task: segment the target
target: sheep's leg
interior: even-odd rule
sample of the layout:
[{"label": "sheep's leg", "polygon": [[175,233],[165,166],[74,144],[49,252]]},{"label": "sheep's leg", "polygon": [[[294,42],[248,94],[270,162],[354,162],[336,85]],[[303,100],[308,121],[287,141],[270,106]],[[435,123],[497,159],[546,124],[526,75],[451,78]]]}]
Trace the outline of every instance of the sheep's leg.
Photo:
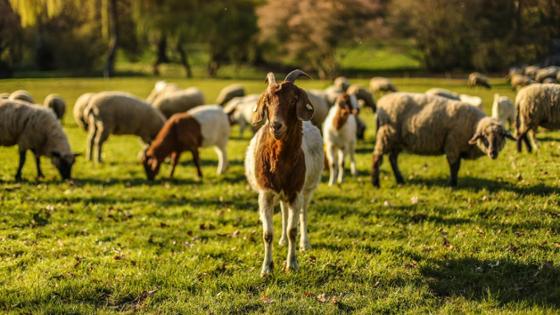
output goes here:
[{"label": "sheep's leg", "polygon": [[89,124],[88,137],[87,142],[88,140],[87,152],[86,156],[88,161],[92,161],[93,157],[94,145],[97,134],[97,129],[94,123]]},{"label": "sheep's leg", "polygon": [[308,192],[304,193],[303,198],[303,205],[300,214],[300,250],[305,251],[311,248],[307,232],[307,210],[313,194],[313,190]]},{"label": "sheep's leg", "polygon": [[328,144],[326,150],[327,159],[329,167],[330,173],[329,181],[328,185],[331,186],[335,183],[336,178],[338,177],[338,173],[337,164],[338,164],[336,150],[334,146],[330,144]]},{"label": "sheep's leg", "polygon": [[287,206],[284,201],[281,201],[280,204],[281,213],[282,221],[282,226],[281,237],[279,241],[279,245],[282,246],[286,245],[287,241],[287,229],[288,213]]},{"label": "sheep's leg", "polygon": [[181,152],[175,151],[177,152],[173,152],[171,156],[172,160],[172,166],[169,178],[173,178],[176,167],[180,159]]},{"label": "sheep's leg", "polygon": [[517,150],[518,152],[522,152],[522,143],[524,142],[529,153],[532,152],[532,149],[530,141],[528,137],[528,134],[530,130],[525,130],[527,131],[521,132],[518,134],[517,143]]},{"label": "sheep's leg", "polygon": [[302,207],[303,203],[302,196],[300,192],[289,205],[288,210],[288,223],[287,227],[288,233],[288,252],[286,264],[286,271],[297,271],[298,267],[296,255],[296,248],[297,226],[297,219]]},{"label": "sheep's leg", "polygon": [[[528,134],[529,139],[533,147],[537,150],[539,149],[539,143],[537,137],[536,138],[538,130],[536,129],[532,129]],[[531,152],[530,150],[529,152]]]},{"label": "sheep's leg", "polygon": [[455,187],[457,186],[458,178],[458,174],[460,167],[460,162],[461,162],[460,158],[458,159],[454,159],[448,158],[448,161],[450,169],[450,186]]},{"label": "sheep's leg", "polygon": [[26,160],[26,150],[19,149],[19,161],[17,171],[15,176],[15,180],[17,181],[21,181],[22,179],[22,170]]},{"label": "sheep's leg", "polygon": [[394,151],[389,154],[389,158],[390,162],[397,184],[404,184],[404,180],[402,174],[399,169],[398,164],[398,158],[399,152]]},{"label": "sheep's leg", "polygon": [[41,168],[40,157],[40,155],[36,152],[34,152],[35,161],[37,173],[37,179],[44,178],[44,175]]},{"label": "sheep's leg", "polygon": [[351,170],[351,174],[352,176],[356,176],[357,175],[357,171],[355,157],[355,142],[352,142],[349,146],[348,153],[350,157],[351,166],[350,164]]},{"label": "sheep's leg", "polygon": [[243,138],[244,131],[246,128],[247,124],[244,119],[241,119],[239,123],[239,137],[242,138]]},{"label": "sheep's leg", "polygon": [[102,126],[97,126],[97,132],[95,142],[95,144],[97,152],[96,161],[97,163],[101,163],[103,162],[102,155],[102,149],[104,142],[108,139],[109,135],[109,130],[105,128]]},{"label": "sheep's leg", "polygon": [[261,276],[267,276],[273,272],[272,248],[273,236],[273,216],[274,198],[271,193],[261,192],[258,197],[260,218],[263,226],[264,258],[261,271]]},{"label": "sheep's leg", "polygon": [[373,156],[372,169],[372,185],[378,188],[380,187],[380,179],[379,181],[380,173],[380,167],[383,161],[383,155],[381,154],[374,154]]},{"label": "sheep's leg", "polygon": [[227,145],[219,145],[214,148],[218,157],[218,163],[217,174],[220,175],[224,174],[228,166],[227,153],[226,149]]},{"label": "sheep's leg", "polygon": [[337,183],[340,184],[343,182],[344,170],[345,158],[345,154],[344,150],[340,149],[338,151],[338,172]]},{"label": "sheep's leg", "polygon": [[202,180],[203,177],[202,172],[200,166],[200,162],[199,153],[198,149],[194,148],[196,149],[191,150],[193,161],[197,170],[198,179],[201,180]]}]

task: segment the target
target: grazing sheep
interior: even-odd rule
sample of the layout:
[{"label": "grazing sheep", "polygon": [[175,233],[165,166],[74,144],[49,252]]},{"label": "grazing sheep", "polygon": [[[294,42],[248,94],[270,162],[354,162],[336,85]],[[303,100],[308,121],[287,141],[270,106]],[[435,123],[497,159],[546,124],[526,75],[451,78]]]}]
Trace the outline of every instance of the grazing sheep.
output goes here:
[{"label": "grazing sheep", "polygon": [[202,179],[202,173],[200,168],[199,153],[199,148],[214,146],[219,160],[217,172],[219,175],[223,174],[227,167],[227,144],[230,133],[230,127],[227,116],[219,105],[203,105],[195,108],[185,113],[179,113],[172,116],[165,124],[147,150],[143,158],[143,164],[148,180],[153,180],[158,173],[161,165],[168,156],[171,156],[172,164],[170,178],[172,178],[176,167],[183,151],[190,151],[192,155],[199,179]]},{"label": "grazing sheep", "polygon": [[535,65],[531,65],[533,66],[528,66],[524,68],[524,74],[528,76],[529,77],[534,80],[536,79],[536,75],[537,73],[540,69],[540,67]]},{"label": "grazing sheep", "polygon": [[556,84],[557,82],[555,78],[547,78],[543,80],[542,83],[545,84]]},{"label": "grazing sheep", "polygon": [[59,95],[55,94],[49,94],[45,99],[43,103],[43,106],[50,108],[55,114],[61,122],[63,118],[66,110],[66,104],[65,102]]},{"label": "grazing sheep", "polygon": [[153,104],[154,107],[160,110],[165,117],[168,118],[177,113],[185,112],[199,105],[203,105],[205,101],[203,93],[197,88],[192,87],[186,89],[167,93],[163,95],[159,96]]},{"label": "grazing sheep", "polygon": [[350,84],[349,80],[345,77],[344,76],[340,76],[336,78],[335,77],[334,83],[333,81],[335,87],[342,91],[346,91],[350,85]]},{"label": "grazing sheep", "polygon": [[354,95],[358,101],[360,105],[360,107],[365,107],[363,106],[370,108],[374,113],[376,110],[376,105],[374,97],[372,93],[371,93],[365,88],[356,84],[354,84],[349,87],[346,91],[349,95]]},{"label": "grazing sheep", "polygon": [[443,97],[447,99],[454,100],[458,100],[473,106],[477,107],[482,110],[482,100],[480,97],[463,94],[459,94],[449,90],[441,88],[432,88],[425,92],[426,95],[429,95]]},{"label": "grazing sheep", "polygon": [[8,99],[11,100],[17,100],[22,101],[33,104],[35,103],[33,98],[31,94],[28,91],[24,90],[17,90],[13,92],[12,92],[9,97]]},{"label": "grazing sheep", "polygon": [[460,98],[459,94],[449,90],[441,88],[431,88],[424,93],[428,95],[433,95],[442,97],[453,100],[460,100]]},{"label": "grazing sheep", "polygon": [[88,105],[90,100],[96,94],[94,93],[85,93],[80,96],[76,101],[73,108],[73,113],[74,119],[77,125],[85,131],[88,131],[88,122],[85,116],[84,112]]},{"label": "grazing sheep", "polygon": [[467,85],[470,87],[474,87],[481,86],[487,88],[487,89],[491,89],[491,85],[487,76],[477,72],[474,72],[470,74],[469,73]]},{"label": "grazing sheep", "polygon": [[529,77],[529,76],[521,74],[514,74],[511,78],[510,82],[513,90],[517,90],[523,87],[531,84],[535,82]]},{"label": "grazing sheep", "polygon": [[456,186],[458,173],[461,159],[474,159],[486,154],[492,159],[497,158],[498,154],[505,144],[505,138],[514,139],[504,127],[496,120],[485,115],[480,109],[461,102],[423,94],[405,93],[397,93],[385,96],[378,101],[376,145],[373,154],[372,177],[372,185],[379,187],[380,166],[382,162],[384,154],[389,154],[389,158],[397,183],[401,184],[405,182],[398,168],[397,159],[400,152],[404,150],[421,155],[438,155],[445,154],[451,171],[450,186]]},{"label": "grazing sheep", "polygon": [[158,98],[162,96],[173,92],[180,91],[180,88],[176,85],[172,83],[168,83],[164,81],[159,81],[155,83],[154,88],[149,95],[146,100],[149,104],[154,104],[157,100]]},{"label": "grazing sheep", "polygon": [[512,129],[514,124],[515,118],[515,108],[513,102],[506,96],[501,96],[498,94],[494,94],[494,98],[492,106],[492,117],[498,120],[504,127],[508,122],[509,129]]},{"label": "grazing sheep", "polygon": [[260,275],[265,276],[273,271],[272,249],[273,233],[273,208],[280,202],[282,213],[282,236],[280,240],[282,246],[288,238],[288,253],[285,267],[286,271],[297,269],[296,249],[297,221],[299,215],[301,232],[300,249],[309,249],[309,243],[307,232],[307,210],[313,193],[319,183],[323,166],[323,143],[319,129],[307,121],[313,116],[314,109],[305,91],[294,84],[295,80],[302,75],[308,76],[301,70],[294,70],[288,74],[283,82],[277,83],[272,72],[267,75],[268,87],[260,98],[252,122],[266,121],[264,126],[260,128],[251,141],[246,154],[245,165],[247,179],[253,189],[258,192],[259,212],[263,227],[264,259]]},{"label": "grazing sheep", "polygon": [[88,136],[87,156],[88,160],[93,160],[94,145],[97,149],[96,162],[102,163],[102,148],[103,144],[108,138],[110,134],[121,135],[136,135],[140,137],[144,143],[150,143],[155,137],[165,122],[165,118],[159,111],[142,100],[130,94],[121,92],[100,92],[93,95],[84,113],[89,125]]},{"label": "grazing sheep", "polygon": [[334,106],[329,110],[329,114],[324,124],[323,131],[324,140],[326,148],[326,155],[330,171],[329,187],[337,181],[340,185],[343,180],[345,157],[349,156],[351,164],[351,175],[356,175],[355,153],[356,133],[357,126],[355,116],[358,110],[352,104],[350,95],[343,93],[338,98]]},{"label": "grazing sheep", "polygon": [[516,115],[517,148],[518,152],[522,152],[522,142],[525,142],[526,146],[528,152],[532,152],[531,142],[528,136],[529,132],[536,133],[538,127],[542,127],[553,130],[560,128],[560,85],[556,84],[535,84],[523,88],[518,93],[516,97],[515,104],[517,110]]},{"label": "grazing sheep", "polygon": [[507,74],[506,79],[509,83],[514,75],[523,75],[523,69],[519,67],[511,67],[508,72],[508,76]]},{"label": "grazing sheep", "polygon": [[9,101],[0,101],[0,140],[0,146],[19,146],[19,162],[17,172],[14,178],[18,181],[22,179],[22,169],[25,163],[27,150],[31,150],[34,154],[37,171],[37,178],[44,177],[41,169],[40,160],[40,156],[46,156],[50,158],[52,163],[57,169],[62,179],[70,179],[72,167],[75,161],[76,154],[72,152],[66,135],[60,123],[50,109],[32,105],[25,102],[7,100]]},{"label": "grazing sheep", "polygon": [[560,67],[552,66],[544,68],[538,70],[535,76],[535,80],[538,82],[542,83],[546,83],[545,80],[551,80],[555,81],[550,83],[554,83],[556,80],[557,74],[560,73]]},{"label": "grazing sheep", "polygon": [[375,77],[370,80],[369,84],[369,88],[373,93],[380,92],[397,92],[397,89],[389,79],[381,77]]},{"label": "grazing sheep", "polygon": [[[242,97],[236,97],[231,100],[226,104],[224,108],[224,112],[228,115],[230,123],[233,125],[238,123],[240,127],[240,137],[243,137],[244,130],[251,125],[251,121],[253,113],[253,110],[256,106],[260,95],[252,94]],[[257,128],[254,128],[253,131],[256,132]]]},{"label": "grazing sheep", "polygon": [[246,94],[245,90],[243,86],[239,84],[231,84],[222,89],[219,94],[216,101],[220,106],[224,106],[227,103],[232,99],[236,97],[242,97],[246,95]]}]

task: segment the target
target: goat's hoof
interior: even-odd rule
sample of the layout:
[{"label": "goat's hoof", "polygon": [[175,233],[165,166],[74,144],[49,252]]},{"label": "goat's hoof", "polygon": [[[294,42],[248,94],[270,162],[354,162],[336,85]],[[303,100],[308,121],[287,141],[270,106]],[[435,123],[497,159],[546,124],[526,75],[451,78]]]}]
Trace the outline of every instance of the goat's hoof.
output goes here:
[{"label": "goat's hoof", "polygon": [[306,251],[311,249],[311,245],[310,245],[309,241],[304,241],[306,242],[300,242],[300,250],[302,251]]},{"label": "goat's hoof", "polygon": [[288,273],[290,272],[294,272],[298,271],[299,267],[296,259],[294,258],[295,259],[288,260],[284,269],[284,271]]},{"label": "goat's hoof", "polygon": [[273,272],[273,265],[272,263],[269,265],[263,265],[260,275],[264,278],[265,277],[271,276]]}]

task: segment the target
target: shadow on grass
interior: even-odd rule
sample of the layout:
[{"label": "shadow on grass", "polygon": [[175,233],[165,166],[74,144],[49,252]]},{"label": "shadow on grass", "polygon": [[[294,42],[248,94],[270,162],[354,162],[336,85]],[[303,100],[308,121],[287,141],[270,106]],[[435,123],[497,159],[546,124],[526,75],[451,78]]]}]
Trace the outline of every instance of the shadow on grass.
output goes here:
[{"label": "shadow on grass", "polygon": [[425,277],[430,288],[437,296],[446,297],[461,297],[477,301],[489,299],[496,300],[501,304],[516,303],[520,302],[526,304],[547,306],[556,308],[560,307],[560,270],[550,262],[539,264],[528,264],[504,260],[482,260],[471,258],[435,261],[422,268],[421,272]]}]

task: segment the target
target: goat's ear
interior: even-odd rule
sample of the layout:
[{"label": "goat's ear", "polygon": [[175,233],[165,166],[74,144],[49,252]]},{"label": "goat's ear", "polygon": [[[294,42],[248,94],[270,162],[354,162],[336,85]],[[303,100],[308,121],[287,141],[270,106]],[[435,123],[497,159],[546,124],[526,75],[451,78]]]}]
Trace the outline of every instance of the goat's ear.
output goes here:
[{"label": "goat's ear", "polygon": [[257,103],[253,109],[252,122],[250,122],[254,125],[257,125],[261,123],[266,117],[266,102],[265,104],[266,95],[264,94],[262,95],[261,95]]},{"label": "goat's ear", "polygon": [[299,88],[299,92],[297,106],[297,114],[298,118],[305,121],[310,120],[313,116],[314,112],[314,108],[309,99],[306,92],[304,90],[300,89]]},{"label": "goat's ear", "polygon": [[479,132],[475,133],[473,137],[467,142],[471,145],[472,145],[476,144],[479,139],[483,137],[482,136]]}]

